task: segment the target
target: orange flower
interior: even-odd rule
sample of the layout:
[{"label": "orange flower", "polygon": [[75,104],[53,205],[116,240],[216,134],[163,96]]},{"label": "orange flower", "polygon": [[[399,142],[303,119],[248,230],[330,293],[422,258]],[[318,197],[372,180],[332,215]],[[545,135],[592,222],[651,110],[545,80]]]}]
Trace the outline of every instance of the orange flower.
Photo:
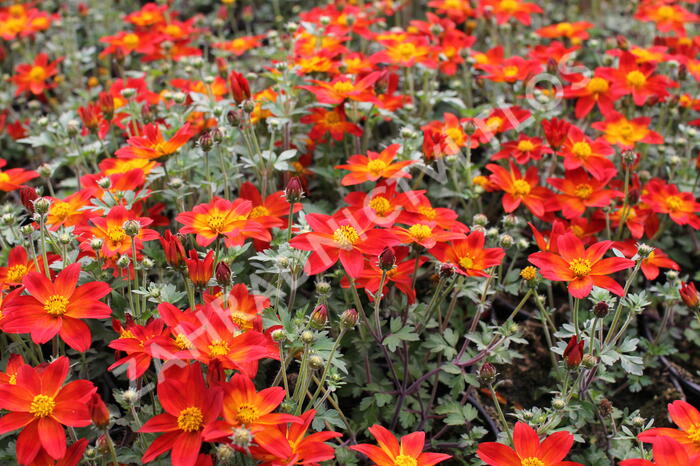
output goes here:
[{"label": "orange flower", "polygon": [[138,234],[133,239],[137,251],[141,251],[143,242],[158,239],[159,235],[156,231],[145,227],[152,223],[152,219],[147,217],[137,217],[135,213],[122,206],[116,206],[111,209],[106,217],[94,217],[89,220],[94,226],[78,227],[76,230],[82,233],[83,241],[80,248],[86,251],[91,251],[90,241],[93,237],[101,239],[103,243],[100,253],[103,257],[111,258],[123,255],[132,255],[132,237],[128,236],[123,227],[125,222],[132,220],[138,222],[140,226]]},{"label": "orange flower", "polygon": [[25,249],[21,246],[16,246],[10,250],[8,257],[8,265],[5,267],[0,267],[0,283],[4,289],[14,286],[20,285],[27,273],[34,271],[35,266],[35,262],[29,258]]},{"label": "orange flower", "polygon": [[540,138],[533,138],[521,133],[516,141],[509,141],[501,144],[501,150],[491,157],[492,160],[508,159],[512,157],[517,163],[522,165],[531,160],[540,160],[544,154],[552,153],[551,149],[545,146]]},{"label": "orange flower", "polygon": [[247,51],[259,47],[263,38],[266,36],[262,35],[258,35],[256,36],[245,36],[236,38],[230,41],[222,42],[216,42],[211,45],[215,48],[218,48],[232,53],[239,57]]},{"label": "orange flower", "polygon": [[316,85],[310,86],[298,86],[302,89],[304,89],[314,94],[319,103],[334,104],[339,104],[343,102],[347,99],[370,102],[375,100],[373,89],[375,82],[382,77],[383,72],[374,72],[354,82],[350,78],[343,76],[338,76],[330,82],[315,80],[309,80]]},{"label": "orange flower", "polygon": [[578,22],[563,22],[554,24],[541,28],[536,31],[540,37],[552,39],[564,37],[570,39],[573,44],[579,44],[581,41],[589,38],[588,30],[594,26],[592,23],[584,21],[580,21]]},{"label": "orange flower", "polygon": [[232,202],[219,197],[214,197],[209,203],[196,205],[192,211],[184,212],[177,215],[176,220],[186,226],[180,229],[180,234],[195,233],[197,244],[201,246],[207,246],[220,236],[224,237],[226,245],[230,247],[241,245],[249,236],[263,241],[270,241],[271,237],[266,228],[258,222],[249,218],[253,209],[252,201],[242,199],[237,199]]},{"label": "orange flower", "polygon": [[313,126],[309,134],[310,139],[321,140],[328,132],[335,141],[342,141],[346,134],[351,134],[358,137],[362,135],[362,129],[348,120],[342,105],[339,105],[331,109],[321,108],[312,108],[309,114],[302,117],[300,122],[304,124],[312,124]]},{"label": "orange flower", "polygon": [[477,64],[475,67],[481,69],[486,73],[482,78],[497,82],[505,82],[512,83],[518,81],[523,81],[541,71],[542,67],[537,61],[525,59],[519,56],[514,56],[496,64],[491,65],[487,64],[481,65]]},{"label": "orange flower", "polygon": [[381,178],[393,179],[400,178],[411,178],[410,174],[401,169],[416,162],[411,160],[392,162],[401,146],[398,144],[392,144],[379,153],[369,151],[367,156],[359,154],[354,155],[348,160],[348,164],[337,165],[335,168],[348,170],[352,173],[346,175],[342,180],[342,185],[345,186],[360,184],[367,181],[375,182]]},{"label": "orange flower", "polygon": [[15,70],[16,74],[10,80],[15,83],[17,88],[14,95],[19,95],[26,92],[36,95],[41,95],[47,90],[54,88],[57,84],[47,80],[58,73],[57,65],[64,59],[61,58],[49,63],[48,56],[46,53],[41,53],[36,56],[33,64],[24,63],[17,66]]},{"label": "orange flower", "polygon": [[69,227],[83,224],[85,220],[95,215],[95,213],[84,208],[90,206],[91,193],[87,190],[83,190],[72,194],[62,200],[52,198],[52,202],[50,206],[46,222],[50,229],[56,231],[60,226]]},{"label": "orange flower", "polygon": [[642,1],[639,6],[634,18],[642,21],[655,22],[657,29],[661,32],[673,31],[682,36],[685,36],[685,25],[693,23],[699,20],[698,16],[688,11],[679,5],[663,1]]},{"label": "orange flower", "polygon": [[439,14],[448,16],[453,21],[457,23],[463,23],[466,19],[475,15],[475,12],[471,5],[469,0],[432,0],[428,2],[428,6],[436,9]]},{"label": "orange flower", "polygon": [[688,455],[696,455],[700,454],[700,443],[698,439],[700,435],[700,413],[695,407],[684,401],[678,400],[667,405],[670,418],[678,427],[678,429],[668,428],[653,428],[643,432],[638,435],[639,440],[650,443],[655,443],[662,438],[669,438],[678,442],[683,446]]},{"label": "orange flower", "polygon": [[573,445],[574,439],[573,435],[565,431],[560,431],[551,435],[541,442],[535,430],[524,422],[517,422],[513,431],[513,438],[514,448],[495,442],[487,442],[479,444],[476,455],[489,466],[584,466],[576,462],[562,461],[566,456]]},{"label": "orange flower", "polygon": [[185,123],[169,140],[165,140],[157,123],[146,124],[139,132],[139,135],[130,137],[127,141],[128,145],[117,150],[115,153],[119,158],[133,158],[156,159],[172,154],[189,141],[194,134],[189,123]]},{"label": "orange flower", "polygon": [[375,424],[368,429],[377,441],[378,445],[362,444],[351,446],[350,449],[360,452],[367,457],[378,466],[431,466],[446,461],[452,457],[451,455],[423,452],[425,437],[425,432],[415,432],[404,436],[400,439],[400,443],[394,435],[384,427]]},{"label": "orange flower", "polygon": [[157,35],[153,33],[141,32],[122,31],[112,36],[107,36],[100,38],[100,42],[104,43],[109,45],[100,53],[99,57],[104,57],[111,54],[120,54],[123,56],[129,55],[130,53],[135,52],[145,55],[151,55],[156,53],[158,49],[157,41],[158,39]]},{"label": "orange flower", "polygon": [[403,40],[388,39],[379,41],[387,48],[372,55],[369,59],[376,64],[390,64],[405,67],[410,67],[414,66],[418,63],[429,68],[433,69],[437,67],[437,62],[432,58],[437,55],[430,46],[427,37],[407,37]]},{"label": "orange flower", "polygon": [[669,184],[662,180],[658,179],[652,179],[647,184],[644,189],[642,197],[642,201],[650,207],[654,212],[666,214],[676,223],[680,225],[689,225],[695,229],[700,229],[700,217],[695,213],[700,212],[700,203],[697,203],[692,193],[688,192],[680,192],[677,186]]},{"label": "orange flower", "polygon": [[551,252],[539,252],[530,255],[529,260],[533,265],[539,267],[543,277],[550,280],[566,281],[571,295],[577,298],[584,298],[590,294],[593,285],[606,289],[620,296],[624,294],[623,288],[613,279],[607,275],[634,266],[635,262],[631,260],[619,257],[602,259],[603,255],[610,249],[613,243],[612,241],[604,241],[598,242],[585,249],[581,240],[572,233],[567,233],[557,238],[558,248],[558,255]]},{"label": "orange flower", "polygon": [[543,10],[535,3],[524,2],[520,0],[481,0],[480,7],[483,12],[488,11],[485,9],[490,8],[492,13],[496,17],[498,24],[505,24],[509,19],[514,18],[528,27],[531,23],[530,15],[534,13],[543,13]]},{"label": "orange flower", "polygon": [[582,76],[571,85],[563,89],[565,98],[577,98],[575,110],[575,115],[577,119],[582,119],[590,113],[596,105],[604,115],[614,113],[614,104],[616,97],[612,91],[611,83],[604,75],[599,67],[590,79]]},{"label": "orange flower", "polygon": [[510,161],[510,171],[496,164],[490,164],[486,165],[487,169],[492,172],[489,179],[495,188],[505,192],[502,199],[503,208],[508,213],[513,212],[522,202],[536,217],[543,217],[547,211],[557,208],[552,202],[555,198],[547,188],[538,185],[538,179],[537,168],[533,166],[528,169],[524,177],[521,174],[517,167]]},{"label": "orange flower", "polygon": [[662,75],[654,75],[657,66],[652,63],[638,63],[636,57],[632,53],[626,52],[621,56],[618,68],[603,68],[599,71],[602,77],[608,80],[611,84],[611,91],[615,98],[626,95],[631,94],[635,105],[643,106],[648,101],[667,97],[669,88],[678,87],[677,83]]},{"label": "orange flower", "polygon": [[501,263],[506,251],[500,248],[484,248],[485,240],[483,232],[478,230],[470,233],[466,238],[446,244],[440,243],[431,251],[436,258],[443,262],[447,262],[452,263],[460,274],[468,276],[488,277],[486,270]]},{"label": "orange flower", "polygon": [[636,143],[661,144],[664,142],[664,138],[660,134],[649,129],[651,118],[647,117],[638,117],[628,121],[623,114],[609,115],[605,121],[593,123],[592,127],[604,133],[604,137],[607,142],[611,144],[616,144],[625,149],[633,149]]}]

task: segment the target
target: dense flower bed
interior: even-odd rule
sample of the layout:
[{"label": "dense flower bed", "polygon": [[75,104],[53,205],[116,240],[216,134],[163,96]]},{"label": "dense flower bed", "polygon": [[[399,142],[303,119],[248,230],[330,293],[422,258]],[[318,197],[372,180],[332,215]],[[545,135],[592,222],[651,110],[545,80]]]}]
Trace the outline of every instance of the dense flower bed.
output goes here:
[{"label": "dense flower bed", "polygon": [[429,466],[437,464],[511,466],[602,465],[700,465],[700,300],[694,281],[700,278],[699,142],[700,38],[693,33],[700,18],[698,0],[578,1],[473,0],[292,2],[95,0],[82,3],[47,1],[0,5],[0,149],[0,265],[0,463],[30,465],[122,464],[227,465],[330,465]]}]

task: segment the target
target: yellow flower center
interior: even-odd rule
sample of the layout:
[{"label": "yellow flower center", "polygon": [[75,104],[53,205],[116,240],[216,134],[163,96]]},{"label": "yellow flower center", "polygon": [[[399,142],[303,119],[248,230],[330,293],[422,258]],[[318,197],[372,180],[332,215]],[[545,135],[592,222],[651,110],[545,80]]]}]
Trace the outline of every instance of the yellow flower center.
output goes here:
[{"label": "yellow flower center", "polygon": [[537,269],[535,267],[531,266],[527,266],[521,270],[520,275],[524,280],[528,281],[532,280],[536,277],[537,273]]},{"label": "yellow flower center", "polygon": [[68,217],[72,210],[70,206],[67,202],[61,202],[59,201],[52,205],[50,210],[51,214],[57,217],[62,220],[64,220]]},{"label": "yellow flower center", "polygon": [[333,235],[333,239],[338,245],[340,247],[344,249],[350,249],[360,238],[359,234],[355,228],[351,226],[342,226],[334,231]]},{"label": "yellow flower center", "polygon": [[250,319],[251,315],[241,311],[235,310],[230,311],[230,316],[233,323],[242,329],[248,329],[252,327]]},{"label": "yellow flower center", "polygon": [[519,6],[518,2],[515,0],[502,0],[499,4],[499,9],[509,13],[512,13],[518,10]]},{"label": "yellow flower center", "polygon": [[38,82],[44,81],[46,79],[47,75],[45,68],[41,66],[33,66],[30,71],[29,74],[29,78],[31,81]]},{"label": "yellow flower center", "polygon": [[520,69],[516,66],[510,65],[511,66],[506,66],[503,71],[504,76],[509,77],[513,77],[517,75]]},{"label": "yellow flower center", "polygon": [[122,227],[117,226],[113,226],[108,228],[107,232],[107,236],[110,241],[116,243],[123,241],[127,237],[125,232]]},{"label": "yellow flower center", "polygon": [[487,127],[489,131],[495,131],[499,130],[502,126],[504,121],[501,117],[495,116],[494,116],[487,119],[486,124]]},{"label": "yellow flower center", "polygon": [[630,137],[633,134],[635,130],[634,126],[630,123],[628,122],[623,122],[618,128],[618,132],[626,139]]},{"label": "yellow flower center", "polygon": [[574,194],[578,197],[582,199],[588,199],[593,192],[593,188],[588,184],[583,183],[585,184],[581,184],[577,185],[574,191]]},{"label": "yellow flower center", "polygon": [[467,270],[473,268],[474,264],[474,259],[470,256],[468,255],[463,257],[459,259],[459,264],[463,269]]},{"label": "yellow flower center", "polygon": [[52,414],[56,404],[53,397],[50,397],[46,395],[40,394],[34,396],[29,409],[29,413],[33,415],[37,418],[43,418],[51,415]]},{"label": "yellow flower center", "polygon": [[641,72],[637,70],[633,70],[626,75],[626,80],[628,84],[632,87],[636,88],[640,88],[645,85],[647,80],[645,75]]},{"label": "yellow flower center", "polygon": [[139,36],[133,33],[128,33],[130,34],[126,34],[123,38],[123,42],[126,46],[131,47],[135,47],[140,41]]},{"label": "yellow flower center", "polygon": [[421,241],[425,239],[430,237],[432,233],[432,229],[428,226],[423,224],[414,224],[409,228],[409,232],[412,237],[417,241]]},{"label": "yellow flower center", "polygon": [[416,53],[416,48],[414,44],[410,42],[406,42],[401,44],[395,48],[398,56],[403,59],[406,60],[413,58]]},{"label": "yellow flower center", "polygon": [[208,347],[210,357],[218,357],[222,356],[227,355],[230,351],[228,344],[223,340],[214,340]]},{"label": "yellow flower center", "polygon": [[445,134],[457,145],[462,145],[464,140],[464,134],[460,128],[453,127],[445,130]]},{"label": "yellow flower center", "polygon": [[270,214],[269,210],[264,206],[260,205],[253,208],[249,214],[249,218],[257,218],[267,216]]},{"label": "yellow flower center", "polygon": [[677,211],[681,208],[683,204],[683,200],[678,196],[669,196],[666,200],[665,202],[668,209],[673,212]]},{"label": "yellow flower center", "polygon": [[675,11],[671,6],[667,5],[663,5],[656,10],[656,15],[658,19],[662,21],[667,20],[665,21],[672,19],[675,15]]},{"label": "yellow flower center", "polygon": [[517,148],[519,151],[528,152],[532,151],[535,149],[535,145],[529,140],[522,140],[518,142]]},{"label": "yellow flower center", "polygon": [[689,427],[686,431],[688,437],[695,445],[700,446],[700,424],[696,424]]},{"label": "yellow flower center", "polygon": [[416,459],[410,456],[404,455],[403,454],[396,456],[394,459],[394,466],[417,466],[418,464]]},{"label": "yellow flower center", "polygon": [[9,377],[8,384],[12,385],[16,385],[16,373],[12,373],[14,374],[10,374]]},{"label": "yellow flower center", "polygon": [[336,93],[343,94],[349,93],[353,91],[354,89],[354,84],[348,81],[339,81],[333,84],[333,89]]},{"label": "yellow flower center", "polygon": [[588,92],[596,94],[603,93],[607,92],[609,89],[609,85],[608,81],[603,78],[599,77],[593,77],[587,84],[586,88]]},{"label": "yellow flower center", "polygon": [[564,22],[556,25],[556,31],[560,34],[564,36],[569,36],[573,31],[573,26],[570,24],[572,23]]},{"label": "yellow flower center", "polygon": [[27,273],[28,269],[25,265],[21,264],[17,264],[9,268],[7,272],[7,281],[14,283],[19,283]]},{"label": "yellow flower center", "polygon": [[191,349],[193,346],[191,342],[186,336],[182,334],[178,334],[175,339],[174,342],[175,346],[181,350],[184,350]]},{"label": "yellow flower center", "polygon": [[177,419],[178,428],[186,432],[192,432],[200,430],[203,425],[203,414],[200,408],[194,406],[183,409],[180,413]]},{"label": "yellow flower center", "polygon": [[518,179],[513,181],[513,194],[518,195],[528,195],[531,191],[531,186],[526,180],[522,179]]},{"label": "yellow flower center", "polygon": [[422,215],[427,219],[432,220],[436,218],[437,214],[437,213],[434,208],[423,206],[418,208],[418,212]]},{"label": "yellow flower center", "polygon": [[578,157],[585,159],[589,157],[592,153],[591,145],[584,141],[580,141],[575,143],[572,147],[571,152]]},{"label": "yellow flower center", "polygon": [[207,219],[207,224],[211,230],[217,233],[221,233],[224,226],[225,221],[225,217],[220,214],[210,214]]},{"label": "yellow flower center", "polygon": [[389,213],[393,210],[390,201],[386,198],[382,196],[377,196],[370,200],[369,205],[375,212],[378,216],[384,216]]},{"label": "yellow flower center", "polygon": [[340,116],[337,112],[333,111],[329,111],[327,112],[326,112],[323,118],[326,125],[331,126],[335,126],[342,122]]},{"label": "yellow flower center", "polygon": [[576,258],[570,262],[569,267],[570,271],[577,277],[582,277],[586,276],[590,273],[591,269],[591,262],[587,259],[580,258]]},{"label": "yellow flower center", "polygon": [[178,25],[170,24],[169,24],[164,30],[166,34],[171,36],[178,37],[182,34],[182,30]]},{"label": "yellow flower center", "polygon": [[135,334],[130,330],[126,329],[128,330],[124,330],[120,333],[120,337],[121,339],[136,338]]},{"label": "yellow flower center", "polygon": [[259,412],[255,406],[250,404],[244,403],[239,406],[237,412],[236,417],[239,422],[247,425],[255,422],[260,416]]},{"label": "yellow flower center", "polygon": [[67,305],[69,304],[69,300],[65,296],[59,295],[51,295],[48,299],[44,304],[44,310],[49,314],[55,316],[59,316],[65,314],[67,310]]},{"label": "yellow flower center", "polygon": [[382,160],[378,159],[368,161],[367,168],[374,176],[381,176],[384,171],[387,167],[387,163]]},{"label": "yellow flower center", "polygon": [[538,458],[533,457],[529,457],[522,460],[521,461],[521,466],[546,466],[544,462]]}]

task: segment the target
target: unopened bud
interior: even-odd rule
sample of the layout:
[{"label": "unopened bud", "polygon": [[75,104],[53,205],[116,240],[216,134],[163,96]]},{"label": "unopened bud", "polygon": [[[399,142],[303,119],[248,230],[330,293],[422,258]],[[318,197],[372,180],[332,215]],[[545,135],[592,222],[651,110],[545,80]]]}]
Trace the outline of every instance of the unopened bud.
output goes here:
[{"label": "unopened bud", "polygon": [[319,370],[323,368],[324,367],[324,363],[323,358],[317,355],[313,355],[309,357],[309,363],[310,367],[314,370]]},{"label": "unopened bud", "polygon": [[446,263],[442,264],[441,265],[439,271],[439,275],[441,279],[447,279],[452,277],[455,273],[455,268],[453,265]]},{"label": "unopened bud", "polygon": [[127,220],[123,225],[124,232],[127,236],[134,237],[138,235],[141,229],[140,223],[136,220]]},{"label": "unopened bud", "polygon": [[595,304],[593,308],[593,312],[595,316],[599,318],[603,318],[608,314],[609,310],[609,304],[604,301],[600,301]]},{"label": "unopened bud", "polygon": [[502,234],[499,238],[499,246],[502,248],[506,249],[510,248],[513,244],[514,240],[512,236],[508,234]]},{"label": "unopened bud", "polygon": [[247,449],[251,444],[253,440],[253,435],[251,431],[244,427],[238,427],[233,429],[232,434],[230,438],[233,444],[242,448]]},{"label": "unopened bud", "polygon": [[110,178],[108,177],[103,177],[99,179],[98,179],[96,183],[101,189],[106,190],[110,189],[112,184]]},{"label": "unopened bud", "polygon": [[484,385],[490,386],[495,382],[497,375],[496,369],[492,364],[487,362],[482,365],[479,371],[478,376],[480,382]]},{"label": "unopened bud", "polygon": [[[390,247],[385,247],[379,255],[378,258],[378,265],[381,270],[387,272],[393,269],[395,265],[396,259],[393,249],[389,248]],[[381,290],[378,291],[381,292]]]},{"label": "unopened bud", "polygon": [[286,341],[287,337],[286,332],[282,329],[276,329],[272,332],[271,333],[271,337],[275,342],[280,343]]},{"label": "unopened bud", "polygon": [[597,365],[598,361],[597,357],[591,354],[585,354],[582,359],[581,363],[585,368],[590,369],[591,369]]},{"label": "unopened bud", "polygon": [[313,328],[319,330],[325,327],[328,321],[328,310],[326,304],[318,304],[314,309],[311,314],[310,319],[310,323]]},{"label": "unopened bud", "polygon": [[222,287],[228,287],[231,283],[231,270],[229,266],[225,262],[221,261],[217,265],[215,269],[215,277],[218,285]]},{"label": "unopened bud", "polygon": [[638,249],[637,251],[640,257],[645,258],[649,257],[649,256],[654,250],[654,248],[644,243],[640,243],[637,245]]},{"label": "unopened bud", "polygon": [[306,344],[311,344],[314,340],[314,333],[308,330],[306,330],[301,333],[300,337],[302,342]]},{"label": "unopened bud", "polygon": [[486,226],[488,223],[488,217],[481,213],[477,213],[479,214],[474,215],[472,220],[475,225]]},{"label": "unopened bud", "polygon": [[470,136],[476,133],[477,127],[475,123],[471,120],[469,120],[463,124],[463,131],[468,135]]},{"label": "unopened bud", "polygon": [[34,208],[35,212],[41,215],[43,215],[47,213],[49,209],[51,204],[51,200],[47,198],[43,197],[41,197],[34,201]]},{"label": "unopened bud", "polygon": [[285,189],[285,195],[289,203],[294,203],[300,201],[303,195],[303,188],[301,182],[299,178],[293,175],[289,180]]},{"label": "unopened bud", "polygon": [[358,319],[358,312],[354,309],[348,309],[341,314],[340,320],[341,328],[346,329],[350,329],[354,327],[357,323]]},{"label": "unopened bud", "polygon": [[30,213],[34,213],[34,201],[39,197],[35,189],[31,187],[23,187],[19,189],[20,196],[20,200],[22,204]]},{"label": "unopened bud", "polygon": [[126,255],[122,255],[117,261],[117,266],[121,268],[125,268],[129,266],[131,262],[130,258]]}]

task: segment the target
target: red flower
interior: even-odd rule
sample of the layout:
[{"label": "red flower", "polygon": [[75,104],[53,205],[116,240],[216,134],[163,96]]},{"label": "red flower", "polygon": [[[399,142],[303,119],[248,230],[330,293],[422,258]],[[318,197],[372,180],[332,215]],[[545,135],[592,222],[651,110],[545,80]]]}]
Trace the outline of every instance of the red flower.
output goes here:
[{"label": "red flower", "polygon": [[500,151],[493,155],[491,159],[495,160],[513,158],[517,163],[522,165],[531,160],[540,160],[544,154],[552,153],[551,149],[543,145],[541,138],[533,138],[521,133],[516,141],[511,141],[503,143]]},{"label": "red flower", "polygon": [[3,288],[7,288],[20,285],[26,274],[34,270],[35,266],[35,262],[29,258],[25,249],[21,246],[16,246],[10,250],[8,257],[8,262],[7,267],[0,267],[0,286]]},{"label": "red flower", "polygon": [[[108,346],[113,349],[125,352],[126,355],[112,364],[107,369],[111,371],[125,364],[127,377],[131,380],[135,380],[142,376],[148,369],[153,358],[152,352],[150,348],[151,344],[155,342],[162,346],[162,341],[159,337],[166,337],[171,334],[165,327],[163,320],[159,319],[154,319],[143,326],[136,324],[129,319],[127,314],[127,321],[124,328],[119,321],[113,320],[113,327],[120,335],[120,337],[110,342]],[[173,352],[177,351],[176,347]]]},{"label": "red flower", "polygon": [[667,256],[661,249],[655,248],[647,257],[642,260],[641,269],[645,277],[649,280],[653,280],[657,278],[660,272],[659,268],[667,268],[673,270],[681,270],[678,264]]},{"label": "red flower", "polygon": [[411,178],[411,175],[401,169],[416,162],[411,160],[392,162],[401,146],[398,144],[392,144],[379,153],[369,151],[367,156],[359,154],[354,155],[348,160],[348,164],[337,165],[335,169],[345,169],[351,171],[342,180],[342,184],[346,186],[360,184],[366,181],[376,181],[382,178],[390,179],[405,178]]},{"label": "red flower", "polygon": [[622,148],[627,149],[633,149],[636,143],[661,144],[664,142],[664,138],[658,133],[649,129],[651,121],[651,117],[638,117],[628,121],[623,114],[610,114],[605,121],[593,123],[592,127],[604,133],[604,139],[611,144],[616,144]]},{"label": "red flower", "polygon": [[373,72],[354,82],[349,78],[341,75],[336,77],[330,82],[315,80],[309,80],[316,85],[308,86],[299,86],[315,95],[318,102],[328,104],[339,104],[348,99],[359,101],[372,102],[376,101],[376,97],[374,96],[373,87],[377,80],[382,77],[383,72]]},{"label": "red flower", "polygon": [[372,223],[369,218],[360,211],[351,212],[345,209],[332,216],[311,213],[306,216],[306,220],[313,231],[301,234],[293,238],[290,243],[295,248],[313,252],[305,266],[305,272],[310,275],[318,274],[330,268],[339,260],[349,275],[354,278],[358,278],[364,267],[364,255],[376,256],[384,247],[397,245],[399,241],[392,231],[372,228]]},{"label": "red flower", "polygon": [[57,84],[47,80],[58,73],[57,65],[64,59],[61,58],[49,63],[48,56],[46,53],[40,53],[36,56],[33,64],[24,63],[17,66],[15,70],[16,74],[10,79],[17,87],[15,95],[19,95],[26,92],[36,95],[41,95],[47,90],[54,88]]},{"label": "red flower", "polygon": [[524,2],[521,0],[482,0],[480,7],[483,13],[488,7],[492,13],[496,18],[498,24],[504,24],[512,18],[514,18],[526,26],[531,25],[531,19],[530,15],[534,13],[543,13],[543,11],[536,3]]},{"label": "red flower", "polygon": [[497,82],[505,82],[512,83],[518,81],[524,81],[529,77],[538,73],[542,70],[542,66],[535,60],[528,60],[519,56],[514,56],[495,64],[477,64],[476,67],[482,70],[486,73],[482,78]]},{"label": "red flower", "polygon": [[32,339],[35,343],[45,343],[57,334],[73,349],[84,353],[91,345],[91,333],[89,327],[81,320],[86,318],[105,319],[111,315],[111,308],[98,300],[111,292],[111,288],[106,283],[94,281],[77,286],[81,265],[74,263],[65,268],[52,283],[45,275],[38,272],[30,272],[23,278],[23,284],[30,295],[14,296],[8,301],[4,308],[8,313],[3,321],[3,330],[10,333],[31,333]]},{"label": "red flower", "polygon": [[489,178],[494,187],[505,192],[502,199],[503,208],[508,213],[513,212],[522,202],[535,216],[540,217],[544,216],[546,212],[556,209],[556,199],[548,189],[538,185],[538,179],[537,168],[533,166],[529,168],[523,177],[517,167],[510,161],[510,171],[496,164],[489,164],[485,167],[492,172]]},{"label": "red flower", "polygon": [[159,239],[165,253],[167,263],[172,267],[176,268],[180,267],[185,259],[186,255],[181,239],[179,235],[173,235],[170,230],[166,230],[163,234],[163,237]]},{"label": "red flower", "polygon": [[577,462],[563,461],[574,442],[574,436],[565,431],[556,432],[541,442],[535,430],[524,422],[517,422],[513,432],[514,449],[496,442],[481,443],[477,450],[477,456],[489,466],[520,466],[525,465],[540,466],[584,466]]},{"label": "red flower", "polygon": [[570,123],[565,120],[554,118],[547,120],[543,120],[541,124],[547,140],[549,144],[554,150],[558,150],[564,143],[572,126]]},{"label": "red flower", "polygon": [[139,132],[139,135],[130,137],[127,141],[128,145],[117,150],[115,153],[119,158],[133,158],[156,159],[173,154],[191,139],[194,133],[189,123],[185,123],[169,140],[165,140],[157,123],[146,124]]},{"label": "red flower", "polygon": [[197,364],[191,364],[181,369],[173,366],[165,370],[165,377],[157,386],[158,398],[165,412],[155,416],[146,422],[139,431],[143,433],[166,432],[152,442],[142,458],[143,463],[152,461],[165,452],[171,450],[171,463],[176,466],[187,466],[195,464],[201,447],[204,429],[219,416],[222,406],[222,391],[219,387],[207,388],[202,375],[201,367]]},{"label": "red flower", "polygon": [[649,429],[639,434],[638,437],[641,441],[656,444],[661,438],[669,438],[678,442],[683,446],[688,455],[696,455],[700,454],[700,445],[697,440],[700,430],[700,413],[695,407],[684,401],[678,400],[667,405],[670,418],[678,427],[678,429],[668,428],[662,427]]},{"label": "red flower", "polygon": [[[81,244],[81,248],[85,251],[91,251],[90,241],[93,237],[102,239],[103,243],[100,253],[103,257],[111,258],[122,255],[132,255],[132,241],[134,242],[137,251],[141,251],[143,242],[158,239],[158,233],[154,230],[142,227],[152,224],[152,219],[145,217],[137,217],[135,213],[122,206],[116,206],[111,209],[106,217],[96,217],[89,219],[94,226],[79,227],[78,231],[82,233],[84,240]],[[137,221],[141,227],[137,235],[132,238],[126,234],[123,227],[125,222],[130,220]]]},{"label": "red flower", "polygon": [[23,429],[17,438],[17,459],[21,464],[33,463],[42,449],[51,459],[62,459],[66,453],[66,437],[62,425],[74,427],[83,427],[92,424],[87,403],[97,389],[92,383],[86,380],[77,380],[63,386],[69,371],[69,360],[65,357],[61,357],[44,368],[34,368],[28,365],[21,366],[17,373],[15,385],[0,385],[0,407],[10,412],[0,419],[0,435],[18,429]]},{"label": "red flower", "polygon": [[601,69],[600,74],[612,84],[611,90],[615,98],[626,95],[631,94],[635,104],[641,106],[645,104],[650,98],[659,99],[663,99],[669,95],[667,89],[674,87],[678,87],[678,84],[672,81],[665,76],[661,75],[652,75],[656,69],[656,65],[651,63],[646,63],[638,64],[636,58],[632,53],[626,52],[620,57],[620,61],[618,69],[606,68]]},{"label": "red flower", "polygon": [[619,464],[621,466],[652,466],[656,465],[661,466],[700,466],[700,455],[691,455],[684,450],[683,445],[673,439],[666,437],[662,437],[655,441],[652,447],[654,458],[653,462],[645,459],[639,458],[622,460]]},{"label": "red flower", "polygon": [[558,154],[564,157],[564,169],[571,170],[582,167],[594,176],[597,180],[611,179],[617,172],[614,163],[607,158],[614,153],[614,149],[607,143],[601,139],[593,140],[587,136],[578,127],[571,125],[567,135]]},{"label": "red flower", "polygon": [[501,263],[506,251],[500,248],[484,248],[485,240],[483,232],[478,230],[470,233],[465,239],[459,240],[446,244],[439,244],[431,251],[440,261],[452,263],[460,274],[468,276],[473,276],[488,277],[486,270]]},{"label": "red flower", "polygon": [[[412,281],[415,264],[415,259],[405,260],[408,255],[408,248],[399,246],[396,250],[396,264],[387,272],[384,287],[382,293],[386,295],[390,283],[393,283],[400,291],[406,295],[409,303],[415,302],[416,294]],[[374,301],[374,296],[378,290],[383,272],[375,261],[367,261],[365,269],[357,280],[357,287],[365,290],[370,300]],[[418,261],[418,268],[428,259],[424,256],[421,256]],[[345,289],[350,286],[347,280],[343,280],[342,285]]]},{"label": "red flower", "polygon": [[313,125],[308,137],[315,140],[323,138],[328,132],[335,141],[342,141],[346,134],[350,134],[360,137],[363,133],[362,129],[348,120],[343,105],[338,105],[331,109],[317,107],[310,109],[310,113],[302,117],[300,122],[304,124],[309,124]]},{"label": "red flower", "polygon": [[349,448],[361,453],[366,456],[378,466],[412,465],[419,466],[431,466],[446,461],[452,457],[451,455],[423,452],[425,437],[425,432],[415,432],[401,437],[400,442],[397,439],[390,431],[383,427],[376,424],[369,428],[370,433],[375,437],[379,446],[368,444],[360,444],[352,446]]},{"label": "red flower", "polygon": [[[252,208],[247,218],[262,225],[266,228],[280,228],[288,226],[285,218],[289,215],[290,205],[287,199],[284,191],[278,191],[269,195],[264,200],[256,186],[249,182],[243,182],[239,189],[239,194],[242,199],[249,200],[252,204]],[[294,206],[294,213],[299,212],[302,208],[302,204],[297,202]],[[298,178],[295,183],[299,190],[302,189]]]},{"label": "red flower", "polygon": [[557,195],[563,216],[568,219],[579,217],[584,214],[587,207],[604,207],[609,205],[612,199],[623,196],[621,192],[615,190],[605,189],[611,179],[598,180],[587,176],[583,169],[578,169],[571,171],[567,171],[564,178],[550,178],[546,181],[563,193]]},{"label": "red flower", "polygon": [[622,296],[624,292],[622,287],[613,279],[607,275],[634,266],[635,262],[631,260],[619,257],[602,259],[603,255],[609,250],[613,243],[612,241],[604,241],[598,242],[585,249],[581,240],[572,233],[567,233],[557,238],[558,248],[558,254],[550,252],[539,252],[530,255],[529,261],[540,269],[543,277],[550,280],[565,281],[569,283],[568,288],[571,295],[577,298],[584,298],[590,294],[593,285],[606,289],[618,295]]},{"label": "red flower", "polygon": [[610,81],[604,77],[599,67],[595,72],[594,76],[589,79],[582,76],[571,85],[564,89],[564,96],[567,98],[577,98],[575,113],[576,118],[581,119],[585,118],[592,110],[597,105],[601,112],[606,115],[614,112],[614,103],[617,97],[613,94]]},{"label": "red flower", "polygon": [[249,84],[247,79],[240,73],[235,71],[231,71],[229,78],[229,82],[231,89],[231,93],[236,103],[240,104],[244,101],[251,98],[251,92]]}]

